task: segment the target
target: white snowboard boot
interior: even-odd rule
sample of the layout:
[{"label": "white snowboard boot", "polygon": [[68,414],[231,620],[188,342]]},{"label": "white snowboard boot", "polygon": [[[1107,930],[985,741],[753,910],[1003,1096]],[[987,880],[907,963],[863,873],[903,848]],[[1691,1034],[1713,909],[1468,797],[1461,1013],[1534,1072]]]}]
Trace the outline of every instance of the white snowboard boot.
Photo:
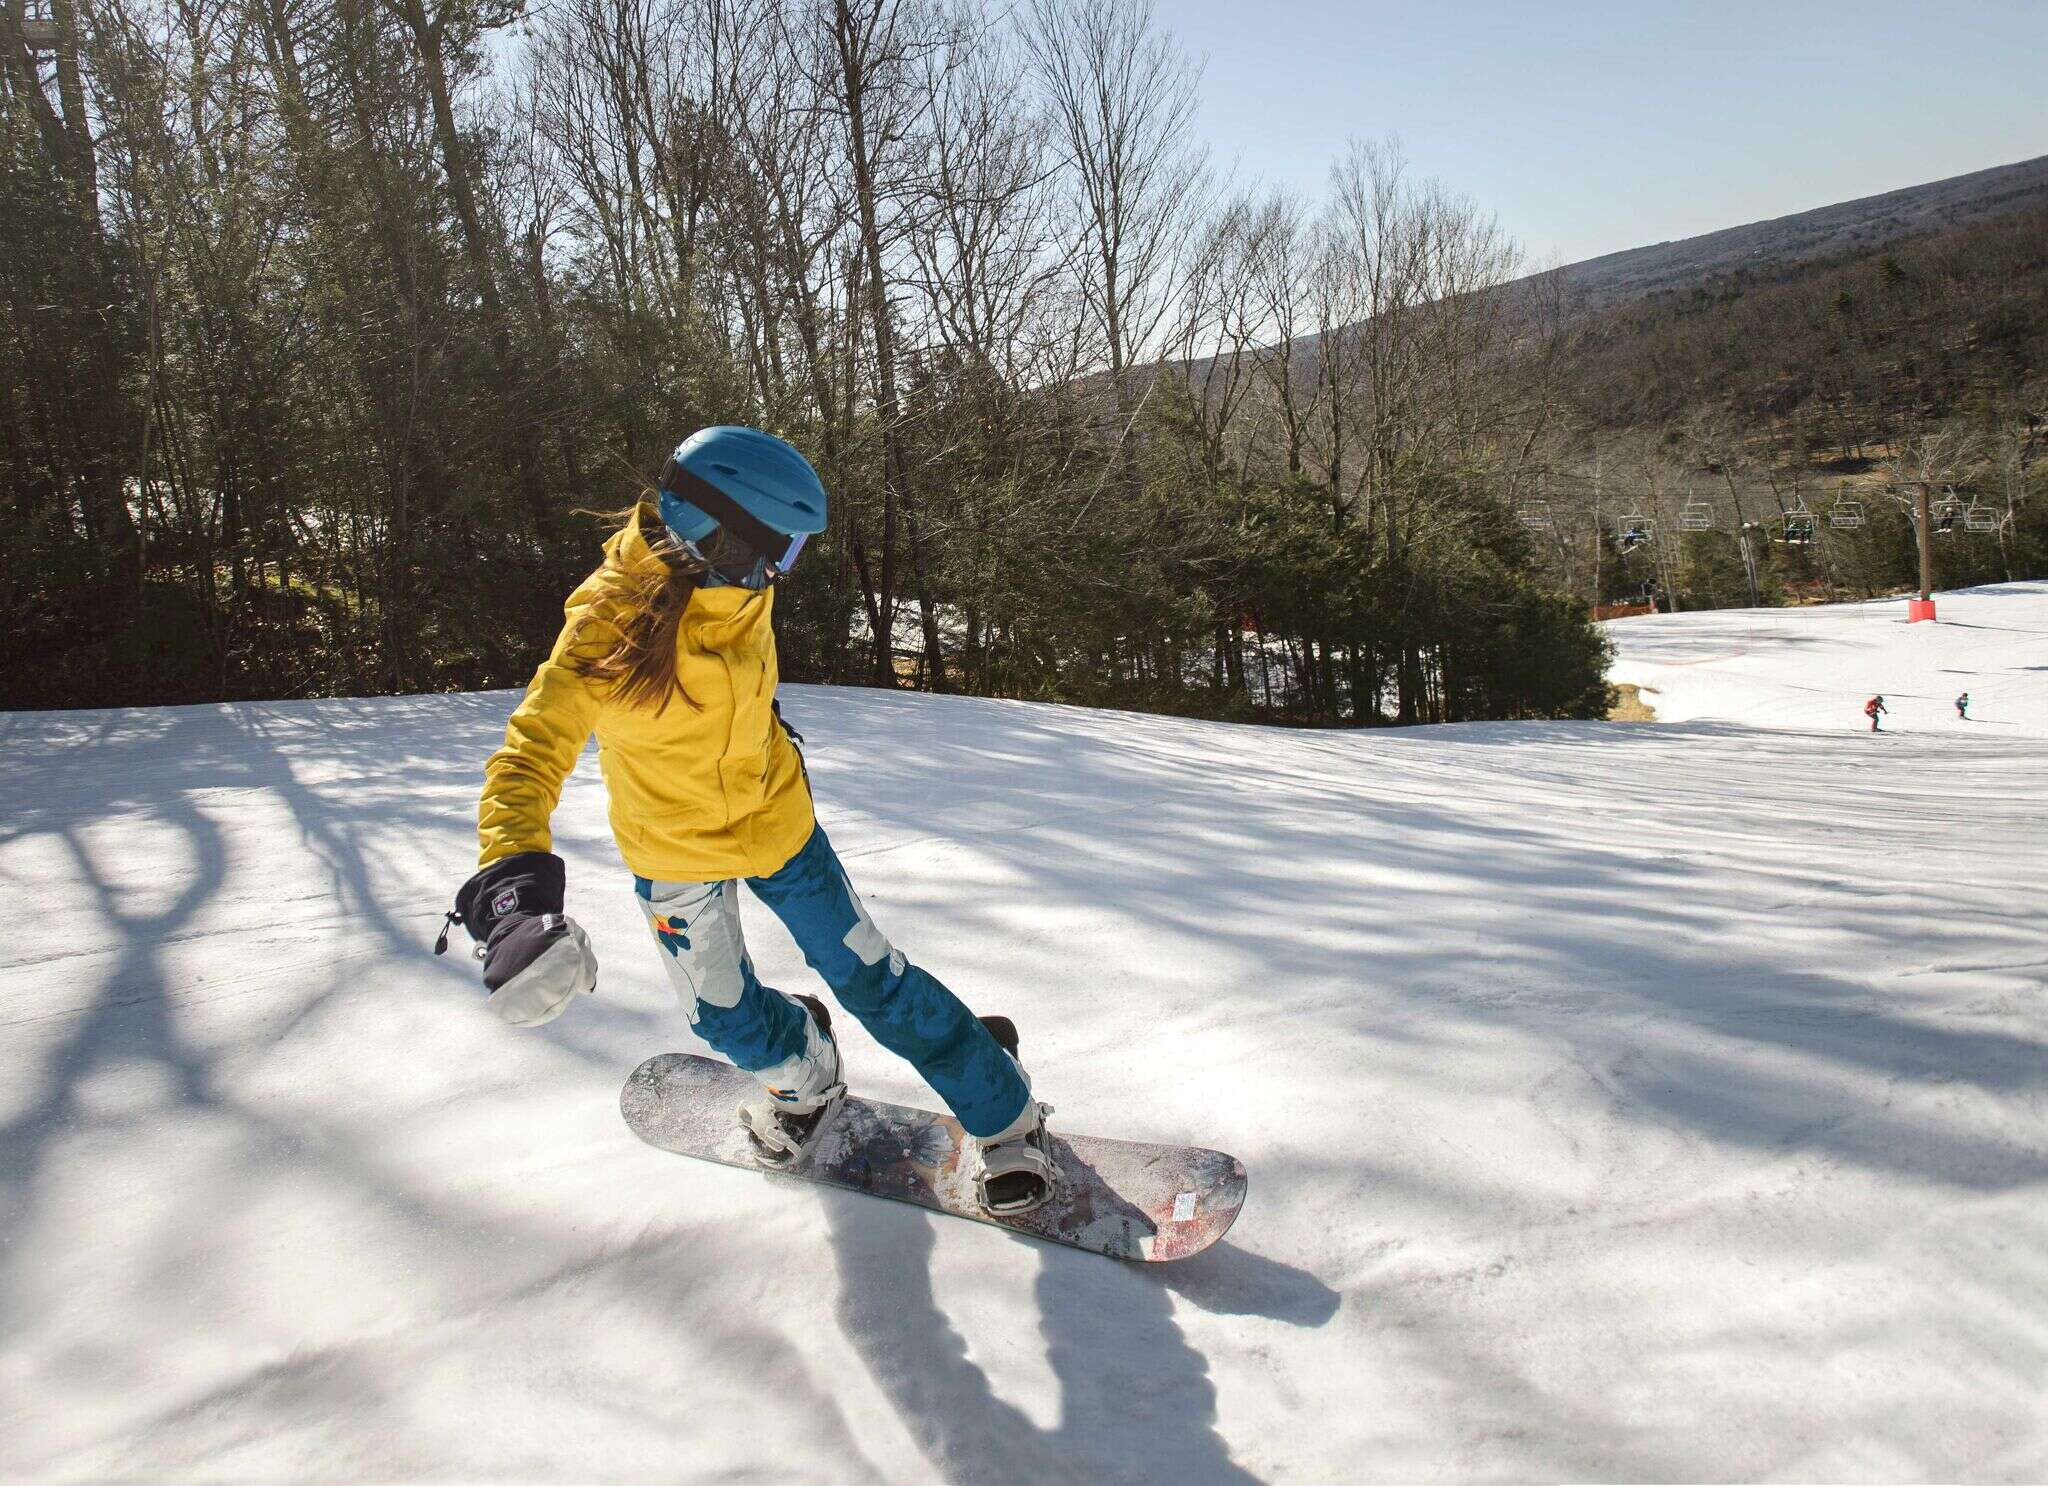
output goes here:
[{"label": "white snowboard boot", "polygon": [[808,994],[794,997],[809,1013],[805,1051],[782,1064],[754,1072],[762,1082],[762,1095],[739,1106],[739,1117],[760,1162],[780,1166],[793,1165],[810,1149],[831,1111],[846,1094],[836,1042],[831,1035],[829,1013],[821,1000]]},{"label": "white snowboard boot", "polygon": [[[1057,1175],[1044,1122],[1052,1107],[1028,1098],[1023,1110],[1007,1128],[987,1137],[970,1137],[977,1156],[976,1182],[978,1202],[991,1216],[1010,1217],[1029,1212],[1044,1203],[1053,1193]],[[1030,1081],[1017,1057],[1019,1039],[1015,1026],[1007,1017],[995,1016],[979,1018],[1018,1067],[1029,1095]]]}]

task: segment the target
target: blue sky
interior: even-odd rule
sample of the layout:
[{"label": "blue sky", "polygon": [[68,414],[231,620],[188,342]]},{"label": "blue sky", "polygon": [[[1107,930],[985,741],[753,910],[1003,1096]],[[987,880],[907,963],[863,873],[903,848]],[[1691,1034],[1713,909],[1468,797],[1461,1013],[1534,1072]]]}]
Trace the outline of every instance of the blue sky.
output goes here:
[{"label": "blue sky", "polygon": [[1219,161],[1239,173],[1317,196],[1347,137],[1399,138],[1416,169],[1490,208],[1536,260],[1566,261],[1747,222],[2048,153],[2048,0],[1862,0],[1857,5],[1830,0],[1514,4],[1501,0],[1267,0],[1156,0],[1157,14],[1193,55],[1206,58],[1200,128]]}]

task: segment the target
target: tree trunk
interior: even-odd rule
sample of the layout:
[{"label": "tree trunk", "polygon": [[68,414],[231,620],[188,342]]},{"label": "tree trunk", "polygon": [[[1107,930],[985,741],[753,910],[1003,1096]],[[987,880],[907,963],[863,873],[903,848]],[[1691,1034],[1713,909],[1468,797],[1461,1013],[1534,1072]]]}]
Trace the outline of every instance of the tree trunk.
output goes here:
[{"label": "tree trunk", "polygon": [[[876,410],[883,444],[884,546],[881,589],[893,596],[895,516],[901,511],[910,548],[932,691],[949,691],[931,583],[928,552],[910,480],[897,383],[896,344],[884,273],[878,196],[867,114],[867,90],[873,75],[875,31],[884,7],[879,5],[856,22],[847,0],[835,0],[833,17],[861,237],[866,270],[866,300],[876,352]],[[877,663],[888,668],[883,683],[893,685],[893,636],[879,636]]]},{"label": "tree trunk", "polygon": [[436,144],[462,233],[464,251],[475,282],[491,347],[498,397],[497,410],[512,457],[514,481],[529,512],[549,566],[557,558],[561,545],[560,527],[540,476],[538,447],[528,388],[496,277],[491,248],[454,112],[445,56],[445,14],[429,21],[422,0],[383,0],[393,6],[411,34],[422,65],[434,119]]}]

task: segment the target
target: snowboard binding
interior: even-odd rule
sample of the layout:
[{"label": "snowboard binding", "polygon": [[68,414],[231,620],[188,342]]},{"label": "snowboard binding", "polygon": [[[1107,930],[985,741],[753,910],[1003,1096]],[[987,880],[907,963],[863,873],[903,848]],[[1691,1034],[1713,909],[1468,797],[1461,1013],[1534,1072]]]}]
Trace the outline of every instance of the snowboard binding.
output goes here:
[{"label": "snowboard binding", "polygon": [[[1053,1111],[1050,1105],[1027,1099],[1026,1107],[1007,1129],[987,1138],[973,1138],[978,1161],[975,1175],[977,1202],[993,1218],[1015,1217],[1034,1210],[1050,1198],[1056,1186],[1057,1168],[1052,1157],[1044,1118]],[[1014,1023],[1007,1017],[993,1016],[979,1018],[1023,1073],[1017,1054],[1019,1039]]]},{"label": "snowboard binding", "polygon": [[[757,1160],[766,1165],[784,1168],[798,1163],[815,1142],[827,1118],[848,1093],[844,1080],[835,1077],[835,1081],[814,1099],[792,1105],[768,1095],[741,1103],[738,1114]],[[826,1046],[833,1048],[832,1065],[835,1075],[839,1072],[836,1045],[832,1037],[830,1015],[823,1002],[814,996],[799,995],[794,998],[807,1008]]]}]

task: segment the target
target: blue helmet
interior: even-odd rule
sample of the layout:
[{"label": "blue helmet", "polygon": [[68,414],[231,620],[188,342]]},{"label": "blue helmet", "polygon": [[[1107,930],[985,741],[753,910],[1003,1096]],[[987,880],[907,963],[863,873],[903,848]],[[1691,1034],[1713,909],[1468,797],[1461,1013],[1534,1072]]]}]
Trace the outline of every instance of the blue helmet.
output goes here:
[{"label": "blue helmet", "polygon": [[802,538],[826,529],[827,495],[818,475],[801,453],[785,441],[753,428],[715,425],[698,431],[677,447],[661,474],[659,508],[664,523],[679,541],[698,542],[722,525],[759,554],[773,558],[788,552],[782,566],[786,568]]}]

